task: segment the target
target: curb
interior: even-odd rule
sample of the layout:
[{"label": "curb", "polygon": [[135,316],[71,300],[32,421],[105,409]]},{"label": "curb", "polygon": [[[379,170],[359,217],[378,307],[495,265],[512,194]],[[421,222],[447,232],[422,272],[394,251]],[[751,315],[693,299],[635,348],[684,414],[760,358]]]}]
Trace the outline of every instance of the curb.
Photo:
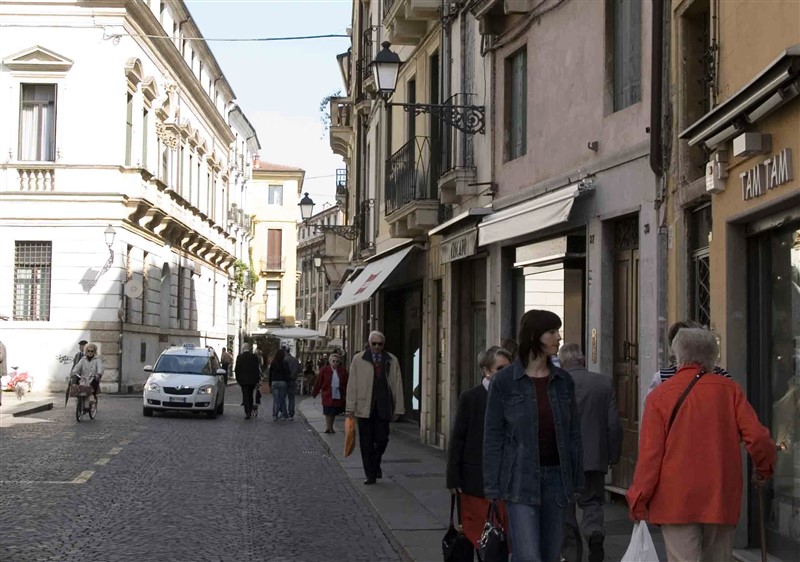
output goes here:
[{"label": "curb", "polygon": [[[409,551],[394,534],[391,528],[377,509],[367,494],[352,483],[352,479],[347,476],[348,480],[351,480],[351,485],[354,490],[362,496],[373,513],[378,524],[384,534],[387,538],[394,549],[401,557],[404,562],[416,562]],[[329,453],[332,459],[336,461],[344,472],[344,468],[329,445],[314,428],[301,410],[297,407],[295,416],[299,414],[307,425],[312,431],[317,439]]]},{"label": "curb", "polygon": [[41,404],[35,405],[28,408],[21,409],[16,411],[11,414],[14,417],[19,417],[30,414],[49,410],[53,409],[53,402],[49,402]]}]

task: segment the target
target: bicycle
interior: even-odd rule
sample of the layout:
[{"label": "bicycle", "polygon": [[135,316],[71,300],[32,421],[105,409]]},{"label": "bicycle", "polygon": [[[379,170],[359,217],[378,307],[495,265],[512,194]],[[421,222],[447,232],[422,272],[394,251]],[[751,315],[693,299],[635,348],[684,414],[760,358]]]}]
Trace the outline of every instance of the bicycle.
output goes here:
[{"label": "bicycle", "polygon": [[97,397],[93,395],[93,388],[88,385],[79,385],[74,385],[75,389],[71,389],[70,394],[75,396],[76,400],[76,409],[75,413],[77,422],[81,422],[83,417],[88,414],[89,419],[93,420],[95,418],[97,411]]}]

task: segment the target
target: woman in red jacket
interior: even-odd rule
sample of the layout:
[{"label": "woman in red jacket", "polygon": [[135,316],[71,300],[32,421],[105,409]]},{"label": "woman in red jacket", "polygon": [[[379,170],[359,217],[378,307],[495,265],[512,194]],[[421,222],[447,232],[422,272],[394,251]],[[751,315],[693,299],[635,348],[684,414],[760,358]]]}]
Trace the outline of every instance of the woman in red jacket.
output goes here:
[{"label": "woman in red jacket", "polygon": [[348,378],[348,372],[341,364],[341,358],[336,354],[331,354],[328,359],[329,363],[321,368],[312,392],[313,399],[321,392],[323,409],[326,421],[326,428],[325,433],[334,434],[333,424],[335,416],[342,412],[345,406],[345,396]]}]

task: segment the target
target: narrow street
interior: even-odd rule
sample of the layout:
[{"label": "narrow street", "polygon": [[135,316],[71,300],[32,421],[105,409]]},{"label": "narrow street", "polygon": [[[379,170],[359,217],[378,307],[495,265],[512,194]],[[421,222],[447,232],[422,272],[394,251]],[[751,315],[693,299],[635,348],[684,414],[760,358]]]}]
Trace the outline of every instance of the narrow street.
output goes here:
[{"label": "narrow street", "polygon": [[[388,561],[399,560],[360,493],[353,488],[343,469],[327,452],[302,418],[274,423],[268,413],[250,421],[243,418],[238,387],[228,387],[226,414],[214,420],[182,413],[142,417],[141,398],[102,395],[96,420],[76,423],[72,403],[66,408],[55,398],[55,409],[19,418],[4,417],[0,433],[0,561],[235,561]],[[4,394],[4,409],[12,405],[12,395]]]}]

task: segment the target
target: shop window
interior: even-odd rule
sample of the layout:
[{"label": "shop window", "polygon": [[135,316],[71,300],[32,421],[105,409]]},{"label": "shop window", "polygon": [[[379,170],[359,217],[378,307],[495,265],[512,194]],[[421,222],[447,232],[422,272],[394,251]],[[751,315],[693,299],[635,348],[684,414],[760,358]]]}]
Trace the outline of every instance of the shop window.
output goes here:
[{"label": "shop window", "polygon": [[712,223],[711,204],[707,203],[689,212],[689,247],[691,263],[691,318],[705,326],[710,326],[711,322],[710,315],[710,300],[711,294],[710,281],[709,243],[712,230]]},{"label": "shop window", "polygon": [[527,49],[524,47],[505,59],[505,83],[504,148],[506,161],[515,159],[526,154],[527,130]]},{"label": "shop window", "polygon": [[35,242],[23,241],[15,243],[14,298],[14,320],[25,321],[49,321],[51,294],[52,242]]},{"label": "shop window", "polygon": [[612,5],[613,29],[613,89],[614,111],[619,111],[641,101],[641,37],[642,33],[641,18],[641,8],[642,2],[638,0],[611,0]]},{"label": "shop window", "polygon": [[20,160],[27,161],[55,161],[56,109],[56,84],[21,84],[21,91],[19,150]]}]

